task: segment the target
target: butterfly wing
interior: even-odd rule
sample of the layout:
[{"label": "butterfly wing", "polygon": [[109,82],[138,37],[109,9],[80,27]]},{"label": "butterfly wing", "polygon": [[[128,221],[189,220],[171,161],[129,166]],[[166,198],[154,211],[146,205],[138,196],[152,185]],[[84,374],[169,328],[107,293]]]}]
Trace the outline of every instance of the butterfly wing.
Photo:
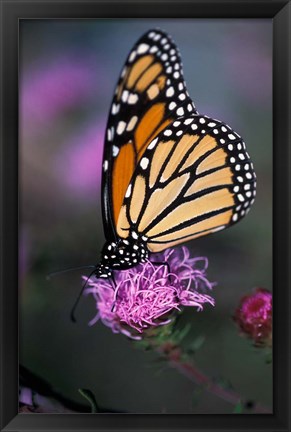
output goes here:
[{"label": "butterfly wing", "polygon": [[177,48],[169,36],[160,30],[150,30],[135,45],[129,55],[120,76],[112,103],[108,120],[104,150],[103,165],[102,195],[103,199],[103,215],[104,229],[107,239],[112,239],[116,237],[116,226],[125,193],[132,176],[148,145],[165,127],[173,122],[177,117],[196,112],[195,107],[187,92],[183,76],[180,56]]},{"label": "butterfly wing", "polygon": [[140,161],[128,186],[118,219],[117,230],[119,236],[125,238],[132,234],[132,230],[146,238],[148,249],[154,253],[169,247],[225,228],[240,220],[248,211],[254,200],[255,192],[255,173],[244,143],[240,136],[225,124],[206,116],[192,115],[175,121],[150,142]]}]

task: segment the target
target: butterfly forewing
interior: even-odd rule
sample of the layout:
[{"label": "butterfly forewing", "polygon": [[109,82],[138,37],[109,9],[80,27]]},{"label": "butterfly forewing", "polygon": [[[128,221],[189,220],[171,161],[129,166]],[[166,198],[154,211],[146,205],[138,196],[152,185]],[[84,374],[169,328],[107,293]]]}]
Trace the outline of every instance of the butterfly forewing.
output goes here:
[{"label": "butterfly forewing", "polygon": [[206,116],[193,115],[180,118],[172,123],[150,142],[139,162],[125,193],[117,224],[117,234],[125,239],[133,231],[147,239],[147,246],[150,251],[157,252],[170,246],[226,228],[241,219],[248,211],[254,200],[255,192],[255,173],[244,143],[240,136],[224,123]]},{"label": "butterfly forewing", "polygon": [[116,227],[126,191],[133,175],[142,158],[150,142],[164,129],[178,117],[196,113],[195,107],[187,92],[183,76],[180,56],[177,48],[169,36],[160,30],[150,30],[134,46],[127,59],[119,79],[111,106],[106,133],[103,162],[103,216],[104,228],[107,239],[116,238]]}]

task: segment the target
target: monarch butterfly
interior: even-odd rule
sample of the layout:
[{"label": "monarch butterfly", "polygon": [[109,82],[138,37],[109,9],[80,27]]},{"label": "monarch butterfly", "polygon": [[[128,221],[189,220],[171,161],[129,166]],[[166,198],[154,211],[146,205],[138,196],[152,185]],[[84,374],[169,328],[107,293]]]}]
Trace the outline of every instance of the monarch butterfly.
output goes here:
[{"label": "monarch butterfly", "polygon": [[256,177],[243,139],[225,123],[199,114],[186,89],[179,52],[169,35],[159,30],[150,30],[135,44],[128,56],[117,85],[109,114],[103,155],[102,200],[103,223],[106,241],[101,253],[101,260],[93,272],[99,278],[111,278],[113,270],[130,268],[147,260],[149,253],[162,251],[168,247],[221,230],[239,221],[248,211],[255,198]]}]

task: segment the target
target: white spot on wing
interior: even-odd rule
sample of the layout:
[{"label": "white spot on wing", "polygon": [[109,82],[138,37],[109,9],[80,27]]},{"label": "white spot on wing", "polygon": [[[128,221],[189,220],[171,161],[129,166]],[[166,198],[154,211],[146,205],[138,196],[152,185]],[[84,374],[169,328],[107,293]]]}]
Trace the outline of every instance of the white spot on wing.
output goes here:
[{"label": "white spot on wing", "polygon": [[120,105],[118,104],[112,104],[111,114],[112,113],[114,115],[118,113],[119,111]]},{"label": "white spot on wing", "polygon": [[239,194],[238,197],[239,201],[244,202],[242,201],[246,201],[245,200],[242,194]]},{"label": "white spot on wing", "polygon": [[127,124],[123,121],[119,121],[117,128],[117,131],[116,131],[118,135],[120,135],[124,132],[126,125]]},{"label": "white spot on wing", "polygon": [[[157,46],[153,46],[151,47],[149,52],[152,53],[156,53],[158,51],[158,47]],[[157,36],[159,36],[158,34]]]},{"label": "white spot on wing", "polygon": [[149,45],[148,45],[144,43],[143,43],[139,45],[137,49],[137,53],[139,54],[143,54],[147,52],[149,48]]},{"label": "white spot on wing", "polygon": [[130,104],[135,104],[138,100],[138,95],[136,94],[130,94],[127,101],[129,105]]},{"label": "white spot on wing", "polygon": [[126,130],[129,131],[133,130],[137,122],[138,118],[137,116],[133,116],[130,120],[128,124],[127,123],[127,127]]},{"label": "white spot on wing", "polygon": [[175,92],[173,87],[169,87],[166,92],[166,96],[168,97],[172,97],[173,96]]},{"label": "white spot on wing", "polygon": [[107,132],[107,139],[108,141],[112,141],[112,137],[113,138],[111,129],[108,129]]},{"label": "white spot on wing", "polygon": [[136,56],[136,51],[132,51],[132,52],[129,57],[129,62],[135,61],[134,60]]},{"label": "white spot on wing", "polygon": [[178,107],[177,114],[179,116],[185,115],[184,114],[184,110],[181,106],[179,109]]},{"label": "white spot on wing", "polygon": [[115,158],[117,156],[119,152],[119,148],[117,146],[113,145],[112,149],[112,153]]},{"label": "white spot on wing", "polygon": [[184,123],[186,125],[192,124],[191,123],[195,120],[193,118],[189,118],[185,120]]},{"label": "white spot on wing", "polygon": [[127,102],[127,101],[129,94],[128,90],[124,90],[122,94],[121,98],[123,102]]},{"label": "white spot on wing", "polygon": [[125,196],[126,198],[130,197],[131,193],[132,186],[130,183],[126,191]]},{"label": "white spot on wing", "polygon": [[223,230],[225,227],[225,225],[218,227],[211,230],[211,232],[214,232],[212,233],[217,232]]},{"label": "white spot on wing", "polygon": [[169,136],[172,135],[172,131],[170,129],[166,129],[168,130],[165,130],[164,134],[165,136]]},{"label": "white spot on wing", "polygon": [[141,160],[140,164],[142,168],[142,169],[146,169],[149,163],[149,159],[145,157],[144,156]]},{"label": "white spot on wing", "polygon": [[155,138],[148,146],[147,148],[151,150],[154,148],[157,143],[158,139],[159,138]]}]

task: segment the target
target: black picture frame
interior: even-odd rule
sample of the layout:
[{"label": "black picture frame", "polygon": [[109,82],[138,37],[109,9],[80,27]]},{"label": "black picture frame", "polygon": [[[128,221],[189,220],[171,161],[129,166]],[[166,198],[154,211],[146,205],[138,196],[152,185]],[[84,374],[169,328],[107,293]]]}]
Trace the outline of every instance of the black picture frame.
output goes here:
[{"label": "black picture frame", "polygon": [[[290,288],[290,274],[289,270],[290,252],[289,220],[290,192],[289,168],[290,164],[289,144],[291,140],[290,125],[291,66],[290,57],[291,6],[288,0],[247,0],[153,1],[79,1],[1,0],[1,94],[2,98],[1,123],[1,260],[1,379],[1,431],[36,430],[40,431],[67,430],[115,431],[120,430],[149,431],[194,431],[205,430],[212,431],[245,431],[290,431]],[[273,220],[274,312],[274,401],[273,414],[241,415],[198,415],[86,414],[18,414],[18,303],[17,299],[18,277],[18,75],[18,25],[20,19],[55,18],[106,18],[111,18],[234,18],[273,18],[273,101],[274,185]]]}]

